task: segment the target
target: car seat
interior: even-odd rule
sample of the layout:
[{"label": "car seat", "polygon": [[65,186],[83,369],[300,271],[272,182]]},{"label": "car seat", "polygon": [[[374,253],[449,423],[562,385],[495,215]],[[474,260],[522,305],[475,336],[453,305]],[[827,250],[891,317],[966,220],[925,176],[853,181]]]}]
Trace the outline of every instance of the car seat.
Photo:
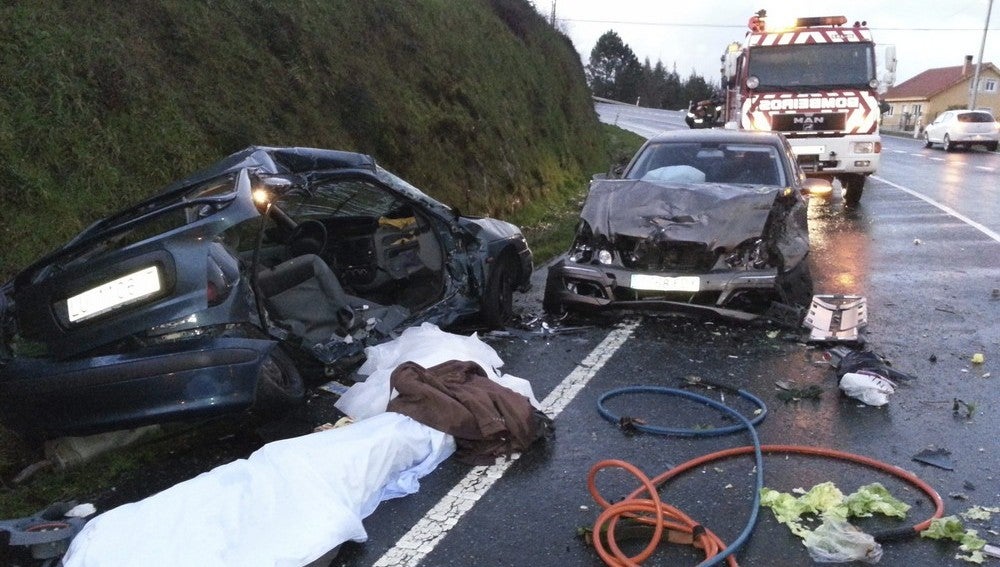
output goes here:
[{"label": "car seat", "polygon": [[328,265],[317,255],[308,254],[296,257],[258,273],[257,284],[272,318],[308,344],[325,343],[336,337],[342,337],[362,329],[374,328],[386,335],[409,315],[409,311],[399,305],[383,306],[369,301],[363,298],[347,294]]}]

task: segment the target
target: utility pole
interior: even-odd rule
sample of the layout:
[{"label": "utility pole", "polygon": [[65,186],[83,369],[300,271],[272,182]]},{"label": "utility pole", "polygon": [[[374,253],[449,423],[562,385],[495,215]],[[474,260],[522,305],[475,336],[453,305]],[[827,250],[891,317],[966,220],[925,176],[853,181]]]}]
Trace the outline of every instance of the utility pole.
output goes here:
[{"label": "utility pole", "polygon": [[[550,24],[554,29],[556,26],[556,8],[557,0],[552,0],[551,6],[550,19]],[[989,1],[992,2],[992,0]]]},{"label": "utility pole", "polygon": [[978,60],[975,68],[973,80],[971,87],[971,91],[969,109],[974,110],[976,109],[979,86],[980,71],[982,63],[985,44],[990,21],[993,0],[989,0],[988,5],[987,12]]}]

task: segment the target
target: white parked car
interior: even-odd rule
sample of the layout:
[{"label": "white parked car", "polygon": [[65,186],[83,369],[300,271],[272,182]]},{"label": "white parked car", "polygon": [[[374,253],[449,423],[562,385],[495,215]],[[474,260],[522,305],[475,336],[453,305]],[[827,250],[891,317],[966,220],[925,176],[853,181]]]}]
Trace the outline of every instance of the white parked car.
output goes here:
[{"label": "white parked car", "polygon": [[984,145],[989,151],[996,151],[1000,140],[1000,125],[988,111],[982,110],[950,110],[942,113],[930,124],[926,126],[924,133],[925,148],[937,143],[941,144],[946,151],[952,151],[960,146]]}]

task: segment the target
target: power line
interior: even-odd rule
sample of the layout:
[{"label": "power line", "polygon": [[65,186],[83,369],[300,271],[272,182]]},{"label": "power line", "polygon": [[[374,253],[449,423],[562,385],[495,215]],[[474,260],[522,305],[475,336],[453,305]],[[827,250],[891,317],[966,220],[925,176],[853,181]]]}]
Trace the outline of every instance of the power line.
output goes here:
[{"label": "power line", "polygon": [[[619,20],[601,20],[591,19],[557,18],[558,21],[570,23],[593,23],[623,25],[631,25],[669,27],[708,28],[739,29],[746,29],[746,24],[706,24],[675,22],[643,22]],[[968,31],[981,31],[981,28],[933,28],[899,27],[870,26],[874,31],[959,31],[963,32]],[[994,30],[999,28],[988,28]]]}]

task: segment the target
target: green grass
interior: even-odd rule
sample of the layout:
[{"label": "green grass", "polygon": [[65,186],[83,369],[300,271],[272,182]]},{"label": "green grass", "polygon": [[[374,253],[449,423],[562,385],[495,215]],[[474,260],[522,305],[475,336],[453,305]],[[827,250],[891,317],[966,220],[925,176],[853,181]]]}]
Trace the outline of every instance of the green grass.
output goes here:
[{"label": "green grass", "polygon": [[590,174],[569,179],[561,186],[549,192],[546,198],[530,203],[513,214],[510,220],[521,227],[528,240],[538,265],[566,251],[572,241],[580,210],[587,193],[591,174],[608,172],[613,165],[631,157],[645,140],[640,136],[612,125],[601,124],[601,129],[603,141],[601,159],[590,164]]},{"label": "green grass", "polygon": [[526,0],[495,0],[398,2],[222,0],[202,4],[181,0],[137,0],[83,7],[52,0],[0,5],[0,202],[1,281],[95,220],[237,150],[253,144],[326,147],[364,152],[437,198],[470,213],[512,218],[529,203],[548,200],[585,176],[602,156],[602,140],[578,56],[566,37],[552,30]]}]

